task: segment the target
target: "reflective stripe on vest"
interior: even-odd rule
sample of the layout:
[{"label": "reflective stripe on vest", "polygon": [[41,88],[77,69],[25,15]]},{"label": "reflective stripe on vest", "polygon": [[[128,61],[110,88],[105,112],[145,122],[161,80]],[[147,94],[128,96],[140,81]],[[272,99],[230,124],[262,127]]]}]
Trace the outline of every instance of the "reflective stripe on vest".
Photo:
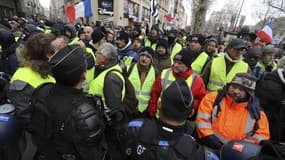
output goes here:
[{"label": "reflective stripe on vest", "polygon": [[[167,88],[168,88],[169,85],[176,79],[172,73],[171,68],[167,68],[169,69],[164,69],[161,74],[161,81],[162,91],[163,91]],[[194,71],[191,76],[190,76],[186,79],[186,83],[188,84],[189,89],[191,89],[192,84],[196,75],[196,74]]]},{"label": "reflective stripe on vest", "polygon": [[50,75],[46,78],[44,78],[38,73],[34,71],[29,67],[20,67],[15,73],[11,79],[11,83],[12,83],[17,80],[19,80],[27,83],[33,87],[33,88],[37,88],[39,86],[44,83],[49,83],[47,82],[55,83],[55,79],[51,76]]},{"label": "reflective stripe on vest", "polygon": [[[167,89],[171,84],[171,83],[175,81],[175,79],[176,79],[172,73],[171,68],[167,68],[169,69],[164,69],[161,74],[161,82],[162,90],[159,98],[159,102],[161,101],[161,97],[163,93],[163,91]],[[193,72],[191,76],[189,76],[186,80],[186,82],[188,86],[189,90],[191,90],[192,85],[195,78],[197,76],[195,72]],[[157,119],[159,116],[159,110],[157,110],[156,115]]]},{"label": "reflective stripe on vest", "polygon": [[[272,70],[272,71],[277,70],[278,66],[277,63],[273,62],[272,67],[273,65]],[[257,64],[263,69],[264,71],[266,67],[265,64],[264,64],[261,62]]]},{"label": "reflective stripe on vest", "polygon": [[205,66],[208,58],[208,54],[205,52],[201,52],[197,58],[196,57],[195,61],[192,62],[191,66],[194,71],[199,74],[201,74],[202,68],[203,70],[204,64]]},{"label": "reflective stripe on vest", "polygon": [[[91,82],[94,78],[95,68],[95,67],[94,65],[93,67],[87,70],[86,75],[87,83],[89,87]],[[87,53],[92,55],[93,59],[94,57],[94,61],[96,64],[96,60],[95,55],[92,49],[88,47],[87,46],[86,51]]]},{"label": "reflective stripe on vest", "polygon": [[143,112],[148,106],[149,101],[152,88],[152,86],[155,80],[155,71],[153,66],[152,65],[147,75],[143,84],[142,86],[139,73],[137,64],[135,64],[135,65],[132,70],[132,71],[129,76],[129,79],[133,86],[134,86],[136,94],[136,96],[139,102],[138,104],[138,108],[140,112]]},{"label": "reflective stripe on vest", "polygon": [[[244,135],[247,137],[252,137],[253,139],[253,137],[249,135],[251,135],[253,130],[254,130],[254,125],[256,120],[250,115],[250,112],[248,112],[247,118],[244,131]],[[213,109],[212,114],[210,119],[213,124],[214,122],[218,116],[217,114],[218,106],[217,104]],[[215,135],[224,143],[228,141],[226,138],[219,134],[215,132]],[[206,114],[202,115],[202,113],[198,113],[197,116],[198,117],[203,118],[203,116],[206,120]],[[220,106],[222,106],[223,99],[220,103]],[[204,127],[199,127],[199,125],[196,126],[199,128],[206,128]]]},{"label": "reflective stripe on vest", "polygon": [[[101,96],[104,104],[106,108],[104,93],[103,89],[104,87],[104,82],[106,74],[111,70],[115,69],[121,71],[122,71],[121,67],[117,64],[117,65],[111,67],[107,69],[102,72],[94,79],[92,81],[90,85],[89,92],[87,93],[94,95],[96,94]],[[122,98],[122,100],[125,94],[125,83],[124,78],[121,74],[116,71],[113,71],[113,73],[117,74],[121,79],[123,82]]]},{"label": "reflective stripe on vest", "polygon": [[147,47],[151,47],[155,52],[157,44],[158,43],[153,43],[151,46],[151,41],[147,38],[146,37],[145,45],[143,46]]},{"label": "reflective stripe on vest", "polygon": [[172,49],[170,56],[171,54],[171,60],[173,60],[174,56],[179,52],[182,50],[182,45],[177,42],[176,42],[173,48]]},{"label": "reflective stripe on vest", "polygon": [[236,73],[246,73],[248,70],[248,64],[244,62],[241,60],[235,63],[234,65],[228,74],[226,76],[226,66],[225,57],[223,56],[215,58],[212,62],[209,80],[207,87],[207,90],[210,91],[215,91],[223,88],[224,85],[232,81],[232,80]]}]

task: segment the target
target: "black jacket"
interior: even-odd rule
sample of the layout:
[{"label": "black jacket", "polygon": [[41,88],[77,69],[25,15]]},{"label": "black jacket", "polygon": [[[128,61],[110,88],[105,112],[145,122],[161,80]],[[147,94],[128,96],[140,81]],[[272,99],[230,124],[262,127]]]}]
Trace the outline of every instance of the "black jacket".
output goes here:
[{"label": "black jacket", "polygon": [[193,130],[192,125],[191,127],[187,121],[186,125],[175,127],[164,123],[158,120],[141,119],[137,119],[130,122],[125,127],[119,135],[124,151],[123,151],[129,159],[144,160],[144,159],[153,160],[173,159],[190,160],[194,159],[197,160],[205,160],[205,151],[203,147],[196,143],[193,137],[190,136]]},{"label": "black jacket", "polygon": [[278,141],[285,142],[285,107],[284,103],[282,106],[282,99],[284,102],[285,96],[285,86],[284,71],[283,69],[279,69],[275,71],[270,73],[265,74],[264,79],[259,81],[256,87],[256,95],[260,98],[261,104],[262,108],[263,107],[269,122],[270,132],[270,139]]}]

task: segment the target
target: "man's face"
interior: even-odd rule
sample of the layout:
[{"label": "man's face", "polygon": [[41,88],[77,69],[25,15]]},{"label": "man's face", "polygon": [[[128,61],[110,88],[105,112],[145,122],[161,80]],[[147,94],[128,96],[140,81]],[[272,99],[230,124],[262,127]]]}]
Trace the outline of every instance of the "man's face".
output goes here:
[{"label": "man's face", "polygon": [[251,55],[249,56],[247,56],[245,60],[249,65],[250,66],[255,66],[257,63],[259,58],[257,56]]},{"label": "man's face", "polygon": [[102,47],[98,47],[100,48],[95,52],[96,62],[96,64],[101,65],[106,63],[106,57],[103,56],[101,50],[102,52]]},{"label": "man's face", "polygon": [[118,47],[121,48],[125,47],[126,44],[124,40],[122,39],[118,39],[116,42]]},{"label": "man's face", "polygon": [[234,60],[236,60],[241,59],[242,55],[245,50],[244,48],[238,48],[240,49],[236,48],[228,48],[227,51],[228,55]]},{"label": "man's face", "polygon": [[183,73],[187,71],[188,69],[188,68],[183,62],[178,60],[174,60],[174,62],[173,66],[174,72],[179,73]]},{"label": "man's face", "polygon": [[157,49],[157,53],[160,55],[165,55],[166,53],[166,48],[165,48],[162,46],[158,46]]},{"label": "man's face", "polygon": [[211,41],[210,40],[207,46],[207,48],[208,52],[213,53],[215,53],[217,50],[217,46],[215,42]]},{"label": "man's face", "polygon": [[85,39],[87,40],[91,40],[92,38],[93,28],[89,26],[85,26],[87,27],[84,27],[84,31]]},{"label": "man's face", "polygon": [[56,52],[65,47],[68,45],[68,41],[67,43],[64,39],[65,38],[59,37],[57,38],[51,42],[51,44],[55,52]]},{"label": "man's face", "polygon": [[151,36],[153,36],[154,37],[158,35],[158,34],[157,30],[153,29],[151,31]]},{"label": "man's face", "polygon": [[271,64],[273,62],[274,58],[274,54],[272,53],[268,53],[270,54],[266,54],[262,56],[262,62],[265,64]]},{"label": "man's face", "polygon": [[201,47],[200,43],[197,42],[199,41],[189,41],[189,45],[191,49],[191,50],[195,51],[199,51],[200,50],[202,46]]},{"label": "man's face", "polygon": [[228,94],[233,100],[237,102],[238,101],[242,99],[245,99],[247,97],[247,93],[245,89],[242,87],[236,84],[230,84],[228,90]]},{"label": "man's face", "polygon": [[133,44],[133,48],[136,49],[140,49],[142,46],[142,44],[136,40],[135,40]]},{"label": "man's face", "polygon": [[113,43],[114,38],[113,34],[109,34],[111,33],[107,34],[106,41],[107,39],[107,42]]},{"label": "man's face", "polygon": [[71,32],[70,32],[67,30],[65,30],[65,34],[68,38],[72,38],[71,35],[72,35]]},{"label": "man's face", "polygon": [[140,55],[139,60],[139,64],[142,66],[146,67],[150,66],[151,62],[151,58],[147,55],[143,54],[144,55]]}]

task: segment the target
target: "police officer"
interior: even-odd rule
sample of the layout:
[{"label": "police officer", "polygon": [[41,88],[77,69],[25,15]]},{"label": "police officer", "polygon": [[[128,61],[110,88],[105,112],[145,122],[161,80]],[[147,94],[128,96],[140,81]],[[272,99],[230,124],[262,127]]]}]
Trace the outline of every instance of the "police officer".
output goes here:
[{"label": "police officer", "polygon": [[119,137],[122,143],[123,151],[129,159],[142,159],[155,160],[169,159],[198,160],[207,159],[211,157],[214,158],[214,154],[205,150],[205,149],[195,142],[194,138],[191,135],[194,128],[192,123],[186,120],[189,114],[194,113],[193,106],[194,99],[185,80],[181,78],[177,78],[163,93],[162,98],[161,111],[159,120],[139,119],[131,121],[126,125],[125,130],[120,131]]},{"label": "police officer", "polygon": [[[47,160],[51,159],[70,160],[102,160],[106,151],[103,139],[104,139],[103,132],[104,125],[100,110],[101,102],[99,98],[93,97],[83,93],[81,87],[86,77],[86,65],[83,50],[79,45],[72,45],[64,48],[59,51],[51,58],[49,62],[52,68],[52,72],[56,80],[56,84],[50,84],[48,83],[41,86],[36,90],[32,102],[34,109],[32,116],[32,135],[34,143],[37,145],[38,149],[35,159]],[[47,108],[45,113],[42,108]]]}]

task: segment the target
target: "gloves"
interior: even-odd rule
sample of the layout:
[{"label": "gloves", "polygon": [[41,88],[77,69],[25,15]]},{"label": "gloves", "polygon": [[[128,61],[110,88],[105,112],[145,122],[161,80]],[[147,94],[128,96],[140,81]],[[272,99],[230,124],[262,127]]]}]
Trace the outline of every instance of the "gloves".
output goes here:
[{"label": "gloves", "polygon": [[214,135],[211,135],[204,137],[200,139],[201,143],[206,146],[212,149],[218,150],[222,147],[223,143]]},{"label": "gloves", "polygon": [[260,120],[260,103],[259,98],[255,96],[252,101],[251,100],[248,104],[248,109],[250,113],[250,115],[254,118],[258,120],[259,118]]}]

